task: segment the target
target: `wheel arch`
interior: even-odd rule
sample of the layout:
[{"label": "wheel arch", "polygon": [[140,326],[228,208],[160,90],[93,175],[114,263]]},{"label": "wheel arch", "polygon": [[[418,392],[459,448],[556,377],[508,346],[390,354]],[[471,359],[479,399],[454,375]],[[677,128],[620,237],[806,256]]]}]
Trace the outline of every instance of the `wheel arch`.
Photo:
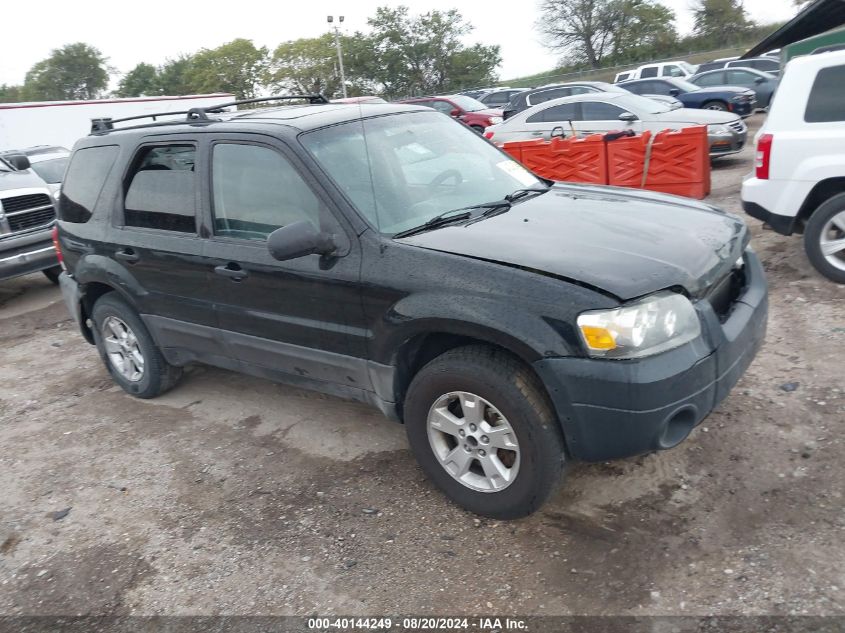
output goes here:
[{"label": "wheel arch", "polygon": [[802,204],[796,217],[795,227],[799,233],[803,233],[806,223],[810,218],[815,210],[831,198],[840,194],[845,193],[845,177],[834,177],[822,180],[815,184],[807,196]]}]

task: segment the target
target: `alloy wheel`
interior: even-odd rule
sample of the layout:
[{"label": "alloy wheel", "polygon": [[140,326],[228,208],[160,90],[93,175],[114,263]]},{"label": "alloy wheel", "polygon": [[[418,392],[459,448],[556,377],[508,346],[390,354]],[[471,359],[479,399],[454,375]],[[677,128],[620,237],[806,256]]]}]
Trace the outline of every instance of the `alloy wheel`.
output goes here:
[{"label": "alloy wheel", "polygon": [[820,245],[821,253],[830,264],[840,270],[845,270],[845,211],[841,211],[835,215],[826,223],[821,232],[820,237]]},{"label": "alloy wheel", "polygon": [[427,419],[427,429],[430,445],[441,466],[455,479],[468,488],[481,492],[500,492],[516,480],[520,464],[520,451],[516,434],[505,416],[490,402],[474,394],[459,391],[445,394],[438,398],[430,410]]},{"label": "alloy wheel", "polygon": [[123,320],[115,316],[108,316],[103,323],[101,332],[107,356],[110,364],[122,377],[131,382],[138,382],[143,378],[145,361],[136,336]]}]

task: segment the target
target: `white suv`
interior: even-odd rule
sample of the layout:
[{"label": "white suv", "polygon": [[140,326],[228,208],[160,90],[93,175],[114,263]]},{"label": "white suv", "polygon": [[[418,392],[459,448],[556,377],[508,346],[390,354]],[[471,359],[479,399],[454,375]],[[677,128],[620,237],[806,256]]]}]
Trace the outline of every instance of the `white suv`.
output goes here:
[{"label": "white suv", "polygon": [[811,262],[820,273],[838,283],[845,283],[845,50],[795,58],[787,64],[766,121],[756,136],[757,146],[755,172],[747,176],[742,185],[743,209],[751,216],[764,221],[784,236],[803,232],[806,252]]}]

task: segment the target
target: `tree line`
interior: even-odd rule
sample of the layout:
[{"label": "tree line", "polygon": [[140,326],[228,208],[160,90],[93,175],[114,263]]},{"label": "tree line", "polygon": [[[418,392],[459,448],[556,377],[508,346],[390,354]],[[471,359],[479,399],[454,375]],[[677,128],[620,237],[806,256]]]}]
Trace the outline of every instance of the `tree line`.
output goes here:
[{"label": "tree line", "polygon": [[[168,60],[157,66],[143,61],[121,77],[114,93],[107,93],[110,77],[117,74],[101,51],[85,43],[67,44],[30,68],[22,85],[0,85],[0,102],[89,99],[107,96],[125,97],[229,92],[244,100],[268,92],[322,93],[332,98],[342,93],[334,33],[328,32],[320,36],[282,42],[272,51],[243,38]],[[709,50],[747,43],[768,33],[777,25],[757,25],[750,19],[740,0],[698,0],[694,7],[694,33],[680,38],[674,25],[674,11],[656,0],[541,0],[538,29],[548,46],[559,53],[567,71],[660,59],[691,50]],[[406,6],[381,7],[367,20],[368,31],[339,36],[343,54],[348,95],[379,94],[389,99],[418,94],[440,94],[496,83],[501,57],[499,45],[463,44],[473,27],[456,9],[412,15]]]}]

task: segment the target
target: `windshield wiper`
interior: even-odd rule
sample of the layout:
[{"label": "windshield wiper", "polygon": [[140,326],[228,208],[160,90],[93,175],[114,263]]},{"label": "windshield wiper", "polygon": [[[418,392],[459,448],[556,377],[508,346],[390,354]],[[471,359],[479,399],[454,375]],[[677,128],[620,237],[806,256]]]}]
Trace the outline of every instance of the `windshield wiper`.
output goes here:
[{"label": "windshield wiper", "polygon": [[471,217],[470,207],[448,210],[428,220],[422,224],[399,232],[393,235],[393,238],[398,238],[407,237],[414,234],[430,230],[456,222],[462,221]]},{"label": "windshield wiper", "polygon": [[515,202],[520,199],[531,194],[541,194],[547,192],[550,187],[540,188],[534,187],[532,188],[518,189],[505,196],[503,200],[496,202],[487,204],[486,209],[481,215],[479,219],[490,217],[509,211]]},{"label": "windshield wiper", "polygon": [[530,194],[535,193],[539,194],[544,193],[548,191],[550,187],[547,186],[542,188],[535,187],[520,189],[518,189],[505,196],[505,200],[509,202],[513,202],[518,199]]}]

